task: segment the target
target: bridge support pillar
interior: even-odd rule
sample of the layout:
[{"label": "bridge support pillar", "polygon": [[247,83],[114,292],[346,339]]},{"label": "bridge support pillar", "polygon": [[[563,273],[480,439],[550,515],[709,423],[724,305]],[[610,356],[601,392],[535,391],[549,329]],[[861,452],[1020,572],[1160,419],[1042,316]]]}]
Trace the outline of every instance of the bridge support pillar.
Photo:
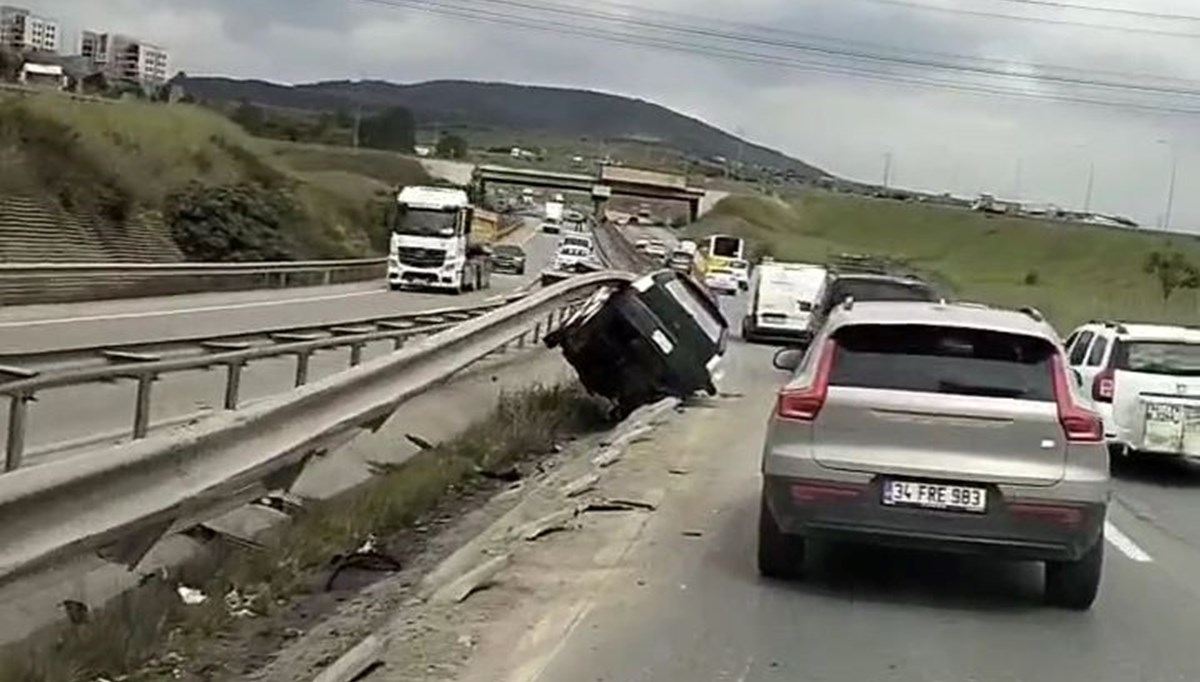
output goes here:
[{"label": "bridge support pillar", "polygon": [[689,222],[695,222],[699,217],[700,199],[693,199],[688,201],[689,213]]}]

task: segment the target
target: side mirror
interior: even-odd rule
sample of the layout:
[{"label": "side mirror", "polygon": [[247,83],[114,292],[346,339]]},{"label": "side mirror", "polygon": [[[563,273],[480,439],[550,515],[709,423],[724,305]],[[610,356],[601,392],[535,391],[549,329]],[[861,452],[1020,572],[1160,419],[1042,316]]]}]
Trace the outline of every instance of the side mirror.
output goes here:
[{"label": "side mirror", "polygon": [[785,348],[777,351],[773,358],[773,364],[775,368],[783,371],[794,372],[799,366],[804,358],[805,350],[792,348]]}]

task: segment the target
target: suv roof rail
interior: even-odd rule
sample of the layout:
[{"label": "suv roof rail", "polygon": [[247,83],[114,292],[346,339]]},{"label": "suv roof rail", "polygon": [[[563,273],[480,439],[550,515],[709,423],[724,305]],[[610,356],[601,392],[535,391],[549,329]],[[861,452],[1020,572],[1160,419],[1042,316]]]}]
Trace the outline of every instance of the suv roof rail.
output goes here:
[{"label": "suv roof rail", "polygon": [[848,311],[852,310],[855,301],[853,296],[848,296],[843,299],[841,305],[842,309]]},{"label": "suv roof rail", "polygon": [[1046,322],[1045,318],[1041,311],[1034,307],[1030,306],[1023,306],[1017,310],[1023,314],[1038,322]]},{"label": "suv roof rail", "polygon": [[1118,333],[1123,334],[1128,332],[1125,326],[1122,322],[1114,320],[1089,320],[1086,324],[1098,324],[1108,328],[1112,328]]}]

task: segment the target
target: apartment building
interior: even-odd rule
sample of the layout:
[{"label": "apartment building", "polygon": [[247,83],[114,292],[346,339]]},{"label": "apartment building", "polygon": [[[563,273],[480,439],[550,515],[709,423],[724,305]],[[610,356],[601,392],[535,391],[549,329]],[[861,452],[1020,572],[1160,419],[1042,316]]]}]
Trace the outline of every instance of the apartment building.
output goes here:
[{"label": "apartment building", "polygon": [[61,28],[58,20],[33,14],[30,10],[24,8],[0,4],[0,44],[19,51],[59,52],[61,37]]},{"label": "apartment building", "polygon": [[82,33],[81,54],[85,60],[98,70],[102,71],[113,79],[135,82],[145,85],[160,85],[168,80],[168,53],[161,47],[125,35],[86,31]]}]

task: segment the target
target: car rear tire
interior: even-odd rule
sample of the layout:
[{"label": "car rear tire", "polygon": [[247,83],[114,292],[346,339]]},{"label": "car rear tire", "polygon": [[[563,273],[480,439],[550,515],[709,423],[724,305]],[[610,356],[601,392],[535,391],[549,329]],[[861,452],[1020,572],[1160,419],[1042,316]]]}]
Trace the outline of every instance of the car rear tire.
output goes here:
[{"label": "car rear tire", "polygon": [[1103,532],[1094,544],[1078,561],[1047,562],[1045,568],[1045,597],[1047,602],[1052,605],[1073,610],[1086,610],[1090,608],[1098,593],[1102,572],[1104,545]]},{"label": "car rear tire", "polygon": [[785,534],[778,526],[763,496],[760,505],[757,557],[758,571],[764,578],[791,579],[800,577],[803,572],[805,553],[805,542],[803,538]]}]

